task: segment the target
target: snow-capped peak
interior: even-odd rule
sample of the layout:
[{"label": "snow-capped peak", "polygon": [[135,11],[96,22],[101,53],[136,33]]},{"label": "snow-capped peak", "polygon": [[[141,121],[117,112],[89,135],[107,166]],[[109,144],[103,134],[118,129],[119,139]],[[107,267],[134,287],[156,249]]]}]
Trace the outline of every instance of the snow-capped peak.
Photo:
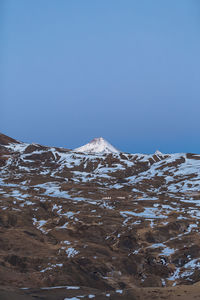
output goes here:
[{"label": "snow-capped peak", "polygon": [[114,147],[108,142],[103,138],[101,137],[98,138],[95,138],[87,144],[81,147],[74,149],[74,151],[79,152],[96,153],[102,154],[109,153],[117,153],[121,152]]},{"label": "snow-capped peak", "polygon": [[164,154],[158,150],[156,150],[154,154],[154,155],[158,155],[162,156]]}]

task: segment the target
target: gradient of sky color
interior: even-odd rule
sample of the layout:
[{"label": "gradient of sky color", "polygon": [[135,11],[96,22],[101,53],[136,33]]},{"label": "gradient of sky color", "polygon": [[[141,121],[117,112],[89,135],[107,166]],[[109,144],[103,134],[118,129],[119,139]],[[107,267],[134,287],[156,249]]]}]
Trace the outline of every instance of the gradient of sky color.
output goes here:
[{"label": "gradient of sky color", "polygon": [[200,40],[200,0],[83,0],[0,0],[0,110],[0,131],[22,141],[74,148],[84,144],[94,137],[102,136],[119,149],[129,152],[151,153],[158,149],[163,152],[193,152],[200,153]]}]

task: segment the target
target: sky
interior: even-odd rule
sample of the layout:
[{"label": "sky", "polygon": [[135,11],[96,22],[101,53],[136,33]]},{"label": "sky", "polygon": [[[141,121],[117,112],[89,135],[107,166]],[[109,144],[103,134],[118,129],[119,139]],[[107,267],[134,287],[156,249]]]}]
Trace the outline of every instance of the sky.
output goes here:
[{"label": "sky", "polygon": [[0,0],[0,132],[25,142],[33,142],[51,146],[59,146],[72,149],[86,143],[95,137],[103,137],[120,150],[132,153],[154,153],[157,149],[164,153],[179,152],[187,152],[200,153],[200,0],[169,0],[165,1],[155,0],[67,0]]}]

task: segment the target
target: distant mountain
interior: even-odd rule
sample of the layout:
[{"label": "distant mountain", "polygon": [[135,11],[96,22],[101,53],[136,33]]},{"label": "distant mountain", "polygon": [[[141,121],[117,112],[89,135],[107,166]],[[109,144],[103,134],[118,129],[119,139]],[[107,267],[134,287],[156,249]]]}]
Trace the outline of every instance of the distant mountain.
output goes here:
[{"label": "distant mountain", "polygon": [[97,153],[101,154],[110,153],[119,153],[120,151],[118,150],[107,141],[104,138],[100,137],[99,138],[95,138],[90,142],[85,145],[78,148],[74,149],[75,152],[80,152],[85,153],[83,152],[90,153]]}]

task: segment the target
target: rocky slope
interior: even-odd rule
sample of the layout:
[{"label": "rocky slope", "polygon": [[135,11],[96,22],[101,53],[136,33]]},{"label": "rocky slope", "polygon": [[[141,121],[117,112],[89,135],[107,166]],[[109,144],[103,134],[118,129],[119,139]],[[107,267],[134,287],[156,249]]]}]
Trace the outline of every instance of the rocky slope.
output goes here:
[{"label": "rocky slope", "polygon": [[0,285],[22,288],[51,288],[65,287],[66,296],[87,299],[113,299],[124,298],[137,299],[136,290],[141,287],[168,287],[185,284],[190,285],[200,280],[200,237],[199,233],[200,209],[200,155],[192,154],[163,154],[157,151],[154,155],[132,154],[112,151],[82,152],[78,148],[73,151],[34,144],[22,143],[0,134]]}]

